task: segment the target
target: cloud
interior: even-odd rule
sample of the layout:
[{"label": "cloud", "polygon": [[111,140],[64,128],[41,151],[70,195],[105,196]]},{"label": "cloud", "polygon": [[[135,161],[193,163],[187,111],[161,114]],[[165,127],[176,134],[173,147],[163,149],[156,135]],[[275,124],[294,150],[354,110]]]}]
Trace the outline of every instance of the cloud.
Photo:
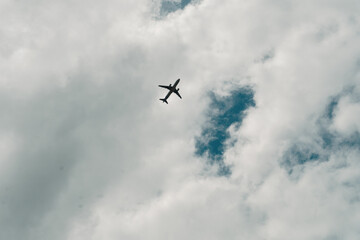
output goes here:
[{"label": "cloud", "polygon": [[357,119],[360,115],[360,106],[358,102],[355,102],[351,100],[349,96],[345,96],[347,97],[342,98],[338,104],[338,109],[334,122],[334,128],[339,132],[344,135],[349,135],[355,133],[359,133],[360,127],[357,121]]},{"label": "cloud", "polygon": [[[213,0],[195,1],[161,19],[158,14],[162,1],[68,1],[38,1],[30,6],[23,1],[1,3],[0,92],[1,115],[0,122],[0,211],[1,239],[246,239],[357,239],[359,235],[359,135],[358,114],[359,56],[359,5],[357,1],[263,1],[241,2],[232,0],[221,3]],[[222,147],[221,160],[227,166],[231,166],[231,174],[221,176],[207,163],[212,160],[197,154],[197,137],[220,126],[228,141],[219,141]],[[237,106],[242,101],[230,94],[242,90],[246,85],[253,90],[251,98],[254,103],[243,116],[241,111],[234,111],[227,124],[223,117],[227,114],[214,115],[215,124],[208,128],[209,110],[227,111],[218,107],[214,99],[222,99],[223,106]],[[171,96],[168,106],[157,100],[165,93],[156,85],[171,83],[181,77],[180,90],[183,100]]]}]

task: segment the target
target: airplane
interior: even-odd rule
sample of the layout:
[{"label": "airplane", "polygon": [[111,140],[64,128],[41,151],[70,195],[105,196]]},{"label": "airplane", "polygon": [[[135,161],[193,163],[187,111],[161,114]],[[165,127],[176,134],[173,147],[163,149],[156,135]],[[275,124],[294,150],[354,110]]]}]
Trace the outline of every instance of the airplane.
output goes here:
[{"label": "airplane", "polygon": [[181,89],[178,88],[177,90],[176,87],[180,81],[180,79],[176,80],[176,81],[173,86],[170,83],[169,86],[161,85],[158,86],[164,88],[165,88],[169,90],[169,91],[165,98],[161,99],[158,100],[160,100],[164,103],[168,104],[167,100],[169,97],[173,92],[176,93],[182,100],[182,98],[178,91]]}]

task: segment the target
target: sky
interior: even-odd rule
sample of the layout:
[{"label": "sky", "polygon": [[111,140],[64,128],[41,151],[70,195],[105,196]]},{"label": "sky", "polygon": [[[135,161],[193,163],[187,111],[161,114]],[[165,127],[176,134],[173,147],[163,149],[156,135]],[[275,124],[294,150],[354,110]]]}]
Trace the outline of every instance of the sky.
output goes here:
[{"label": "sky", "polygon": [[[0,239],[45,240],[185,239],[310,240],[355,240],[360,238],[360,2],[356,0],[225,0],[167,0],[101,0],[0,1]],[[172,94],[167,105],[158,100],[168,93],[157,85],[173,84],[178,77],[181,99]]]}]

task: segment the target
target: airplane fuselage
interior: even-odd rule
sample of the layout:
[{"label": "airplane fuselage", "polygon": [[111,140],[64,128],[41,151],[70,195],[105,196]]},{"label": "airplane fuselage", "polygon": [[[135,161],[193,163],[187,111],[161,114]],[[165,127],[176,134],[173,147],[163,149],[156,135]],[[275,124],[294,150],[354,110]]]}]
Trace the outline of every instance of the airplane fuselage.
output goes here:
[{"label": "airplane fuselage", "polygon": [[180,79],[179,79],[174,83],[173,87],[170,83],[169,88],[170,86],[169,90],[172,92],[176,92],[180,90],[178,89],[176,89],[177,84],[179,83]]}]

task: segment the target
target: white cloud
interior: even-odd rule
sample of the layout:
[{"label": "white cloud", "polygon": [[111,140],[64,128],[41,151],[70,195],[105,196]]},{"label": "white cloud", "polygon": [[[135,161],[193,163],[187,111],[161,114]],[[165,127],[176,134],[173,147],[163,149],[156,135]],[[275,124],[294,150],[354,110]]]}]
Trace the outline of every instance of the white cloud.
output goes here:
[{"label": "white cloud", "polygon": [[337,131],[346,136],[350,136],[351,134],[358,133],[360,132],[360,125],[359,121],[360,117],[360,106],[359,102],[353,102],[349,96],[346,96],[339,101],[337,110],[333,125],[334,130]]},{"label": "white cloud", "polygon": [[[360,234],[356,227],[359,220],[359,152],[352,145],[323,147],[320,130],[325,129],[339,138],[345,138],[359,131],[359,110],[356,95],[342,95],[345,89],[359,85],[360,28],[358,16],[359,1],[226,1],[204,0],[168,15],[160,20],[154,17],[159,1],[69,1],[38,1],[31,5],[23,1],[1,3],[0,60],[0,103],[3,111],[0,120],[1,179],[0,186],[0,238],[11,239],[281,239],[357,239]],[[255,89],[256,108],[249,109],[240,129],[231,128],[231,139],[238,142],[226,151],[224,161],[233,166],[230,178],[215,177],[213,169],[206,169],[206,160],[195,156],[194,138],[200,134],[209,100],[206,96],[209,90],[225,96],[231,88],[248,85]],[[294,167],[292,176],[281,165],[288,148],[303,142],[315,151],[326,152],[327,160],[308,162]],[[156,85],[171,83],[180,77],[181,100],[172,95],[167,106],[157,100],[166,93]],[[328,125],[322,120],[331,98],[340,94],[341,98]]]}]

